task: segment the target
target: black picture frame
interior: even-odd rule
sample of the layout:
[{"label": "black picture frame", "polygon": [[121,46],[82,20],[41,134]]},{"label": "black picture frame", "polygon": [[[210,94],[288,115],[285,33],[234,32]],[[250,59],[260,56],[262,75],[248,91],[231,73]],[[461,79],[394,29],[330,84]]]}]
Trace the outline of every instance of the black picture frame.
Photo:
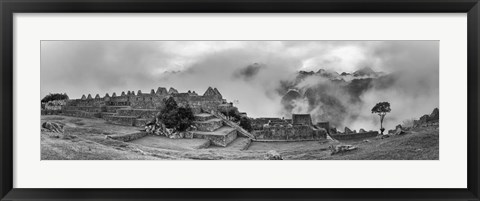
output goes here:
[{"label": "black picture frame", "polygon": [[[478,104],[479,90],[479,16],[480,8],[478,0],[344,0],[234,0],[227,1],[221,0],[89,0],[0,0],[1,20],[1,86],[2,102],[0,108],[1,119],[0,124],[1,133],[0,138],[0,197],[4,200],[479,200],[479,148],[478,127],[480,123],[478,118],[479,110]],[[115,12],[138,13],[163,12],[168,13],[315,13],[319,12],[340,13],[467,13],[468,23],[468,147],[468,187],[464,189],[23,189],[13,188],[13,107],[14,103],[13,94],[13,13],[70,13],[111,13]],[[455,172],[449,172],[445,174],[455,174]]]}]

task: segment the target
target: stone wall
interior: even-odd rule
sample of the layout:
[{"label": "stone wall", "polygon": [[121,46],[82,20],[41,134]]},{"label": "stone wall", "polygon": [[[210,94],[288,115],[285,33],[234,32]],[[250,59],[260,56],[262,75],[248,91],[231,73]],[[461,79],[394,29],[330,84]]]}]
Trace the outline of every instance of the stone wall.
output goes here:
[{"label": "stone wall", "polygon": [[201,132],[192,132],[192,137],[195,138],[200,138],[207,139],[209,140],[211,144],[218,146],[226,147],[227,145],[236,139],[238,134],[236,130],[235,129],[231,129],[229,132],[224,135],[218,135],[204,134]]},{"label": "stone wall", "polygon": [[77,110],[89,112],[102,112],[104,107],[90,106],[64,106],[63,110]]},{"label": "stone wall", "polygon": [[135,126],[136,119],[137,119],[136,117],[126,116],[108,116],[105,118],[109,123],[117,125],[130,126]]},{"label": "stone wall", "polygon": [[330,127],[329,122],[317,122],[316,127],[321,128],[322,128],[328,131],[329,129],[330,131]]},{"label": "stone wall", "polygon": [[195,113],[199,113],[203,111],[219,110],[218,109],[219,105],[225,102],[225,100],[224,99],[220,99],[214,96],[211,97],[207,96],[197,96],[191,95],[193,96],[174,96],[174,98],[178,105],[184,107],[187,105],[189,105]]},{"label": "stone wall", "polygon": [[214,131],[223,126],[223,124],[222,120],[218,119],[209,119],[211,120],[203,121],[195,121],[194,124],[196,128],[200,131],[210,132]]},{"label": "stone wall", "polygon": [[368,132],[359,133],[341,134],[330,134],[331,137],[337,140],[346,140],[361,139],[365,138],[374,137],[378,135],[379,134],[378,131],[370,131]]},{"label": "stone wall", "polygon": [[94,112],[90,112],[77,110],[63,110],[62,113],[62,115],[69,116],[77,117],[90,118],[101,118],[101,113]]},{"label": "stone wall", "polygon": [[292,126],[274,126],[255,131],[251,134],[255,135],[256,139],[261,139],[282,140],[313,140],[326,139],[327,134],[325,129],[315,129],[310,126],[306,125],[294,125]]},{"label": "stone wall", "polygon": [[62,114],[62,111],[60,110],[47,110],[43,109],[45,110],[41,110],[41,115],[58,115]]},{"label": "stone wall", "polygon": [[164,99],[168,98],[168,95],[147,94],[146,94],[142,94],[130,98],[131,106],[132,108],[141,109],[159,109],[163,107],[163,105]]},{"label": "stone wall", "polygon": [[130,116],[138,118],[147,119],[151,119],[155,118],[157,113],[159,112],[158,110],[150,109],[118,109],[117,112],[118,116]]},{"label": "stone wall", "polygon": [[84,106],[89,107],[98,107],[105,106],[106,104],[106,102],[102,99],[88,99],[84,100],[80,99],[76,99],[72,100],[68,100],[66,105],[69,106],[75,106],[80,107]]},{"label": "stone wall", "polygon": [[116,113],[118,111],[116,110],[128,108],[128,106],[108,106],[106,107],[105,108],[104,112],[112,113]]},{"label": "stone wall", "polygon": [[308,125],[312,125],[312,120],[310,114],[292,114],[292,118],[293,124],[299,124]]},{"label": "stone wall", "polygon": [[145,132],[136,132],[138,133],[122,134],[114,135],[110,135],[105,138],[109,139],[118,140],[120,141],[127,142],[135,140],[146,136],[148,134]]},{"label": "stone wall", "polygon": [[[251,124],[253,129],[256,130],[263,130],[263,126],[270,123],[270,122],[283,122],[287,124],[291,123],[286,121],[286,120],[279,118],[254,118],[256,119],[252,119]],[[275,124],[277,123],[273,123]]]}]

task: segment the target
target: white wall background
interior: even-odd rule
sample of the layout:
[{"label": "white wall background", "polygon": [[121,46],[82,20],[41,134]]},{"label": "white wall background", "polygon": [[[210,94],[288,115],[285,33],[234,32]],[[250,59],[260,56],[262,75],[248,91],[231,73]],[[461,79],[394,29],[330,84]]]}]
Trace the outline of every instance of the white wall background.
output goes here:
[{"label": "white wall background", "polygon": [[[198,188],[284,188],[466,188],[467,176],[466,144],[467,140],[467,14],[14,14],[14,188],[21,188]],[[34,124],[39,123],[40,113],[39,101],[40,93],[40,40],[440,40],[440,107],[441,111],[440,142],[440,160],[436,161],[40,161],[40,129]],[[211,175],[226,175],[221,177]]]}]

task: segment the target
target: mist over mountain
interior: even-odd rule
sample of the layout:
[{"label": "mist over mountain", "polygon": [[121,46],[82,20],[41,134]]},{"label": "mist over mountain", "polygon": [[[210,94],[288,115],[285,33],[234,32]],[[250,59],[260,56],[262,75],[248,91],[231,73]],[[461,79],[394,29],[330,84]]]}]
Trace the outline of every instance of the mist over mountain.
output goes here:
[{"label": "mist over mountain", "polygon": [[[306,113],[311,114],[314,121],[329,121],[331,125],[342,129],[346,126],[356,129],[362,128],[375,129],[376,116],[371,114],[369,108],[374,106],[374,102],[365,99],[368,93],[377,92],[385,90],[395,90],[398,86],[395,85],[402,76],[406,76],[405,73],[397,72],[388,74],[381,72],[376,72],[370,68],[366,67],[352,72],[342,72],[341,74],[330,70],[320,69],[316,72],[312,71],[299,71],[294,79],[290,80],[283,80],[277,92],[280,94],[284,94],[282,98],[283,111],[282,115],[289,116],[294,113]],[[397,124],[406,119],[402,119],[402,117],[390,117],[390,119],[396,121]],[[357,124],[357,121],[364,123]]]}]

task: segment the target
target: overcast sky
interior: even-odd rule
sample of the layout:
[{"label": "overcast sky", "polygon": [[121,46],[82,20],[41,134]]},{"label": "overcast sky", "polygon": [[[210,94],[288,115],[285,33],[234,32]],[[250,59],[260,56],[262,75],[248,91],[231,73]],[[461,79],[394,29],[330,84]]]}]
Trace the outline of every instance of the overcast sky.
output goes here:
[{"label": "overcast sky", "polygon": [[[260,111],[258,115],[275,114],[276,106],[269,106],[272,101],[278,101],[280,96],[273,91],[278,87],[279,80],[290,78],[297,70],[312,70],[316,71],[320,68],[334,70],[338,72],[350,72],[363,67],[370,67],[376,71],[391,72],[399,70],[421,71],[432,74],[438,90],[438,41],[41,41],[41,97],[51,93],[66,93],[72,98],[79,98],[84,94],[98,94],[102,97],[107,93],[111,94],[129,90],[147,92],[160,86],[177,88],[180,92],[192,89],[202,95],[208,86],[217,87],[228,101],[239,100],[239,107],[251,112]],[[251,77],[240,77],[243,68],[254,63],[258,63],[265,67]]]}]

